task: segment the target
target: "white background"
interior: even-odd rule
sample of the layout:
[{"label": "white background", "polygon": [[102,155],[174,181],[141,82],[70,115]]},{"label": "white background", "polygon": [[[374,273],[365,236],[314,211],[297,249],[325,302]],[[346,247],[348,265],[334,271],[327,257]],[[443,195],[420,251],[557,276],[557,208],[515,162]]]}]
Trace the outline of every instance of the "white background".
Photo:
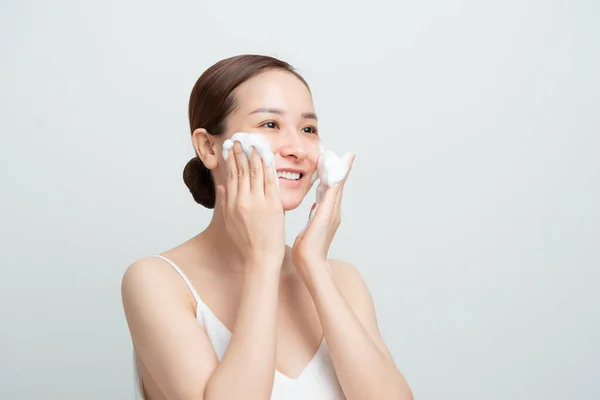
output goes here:
[{"label": "white background", "polygon": [[[337,152],[356,151],[357,159],[345,192],[344,219],[330,255],[351,262],[361,271],[374,296],[383,335],[419,400],[600,399],[600,54],[599,2],[591,1],[484,1],[430,0],[415,2],[227,1],[2,1],[0,12],[0,132],[1,136],[0,293],[0,399],[131,399],[133,394],[131,343],[121,306],[120,279],[126,267],[136,259],[171,248],[204,229],[211,213],[194,203],[180,176],[192,153],[187,117],[188,96],[197,77],[217,60],[244,52],[277,56],[295,65],[311,85],[325,143]],[[305,221],[314,190],[300,209],[289,216],[288,234],[290,241]]]}]

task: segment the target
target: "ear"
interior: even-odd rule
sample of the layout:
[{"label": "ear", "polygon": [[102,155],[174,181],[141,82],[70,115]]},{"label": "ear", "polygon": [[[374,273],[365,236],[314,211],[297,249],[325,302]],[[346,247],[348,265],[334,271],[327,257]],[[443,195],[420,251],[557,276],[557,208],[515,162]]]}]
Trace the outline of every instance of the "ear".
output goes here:
[{"label": "ear", "polygon": [[204,128],[197,128],[192,134],[192,142],[196,153],[203,163],[208,169],[213,169],[217,167],[218,161],[217,157],[218,153],[214,136],[210,135]]}]

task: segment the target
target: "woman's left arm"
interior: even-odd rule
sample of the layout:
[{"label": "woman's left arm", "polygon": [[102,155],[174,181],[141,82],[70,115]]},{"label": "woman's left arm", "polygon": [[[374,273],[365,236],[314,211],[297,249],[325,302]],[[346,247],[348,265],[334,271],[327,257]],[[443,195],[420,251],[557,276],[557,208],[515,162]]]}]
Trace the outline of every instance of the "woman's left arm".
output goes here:
[{"label": "woman's left arm", "polygon": [[363,399],[413,399],[412,393],[403,375],[397,368],[382,338],[378,328],[375,311],[371,296],[364,282],[356,270],[348,264],[338,261],[330,260],[331,274],[326,263],[316,263],[303,266],[304,280],[312,296],[330,351],[330,355],[343,390],[348,400]]},{"label": "woman's left arm", "polygon": [[339,382],[348,400],[378,399],[413,400],[413,395],[403,375],[397,368],[379,332],[374,305],[370,294],[364,282],[357,271],[351,265],[338,261],[327,262],[327,253],[341,220],[341,198],[347,176],[340,184],[327,189],[323,201],[318,207],[309,225],[296,239],[292,250],[294,264],[313,298]]}]

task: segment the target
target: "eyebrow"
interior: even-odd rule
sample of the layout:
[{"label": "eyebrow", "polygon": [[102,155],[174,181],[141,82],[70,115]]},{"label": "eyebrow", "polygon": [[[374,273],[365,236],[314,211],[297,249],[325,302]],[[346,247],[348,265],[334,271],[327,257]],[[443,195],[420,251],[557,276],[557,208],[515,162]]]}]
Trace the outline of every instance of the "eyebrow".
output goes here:
[{"label": "eyebrow", "polygon": [[[273,114],[284,115],[285,111],[281,109],[269,107],[262,107],[254,110],[255,111],[250,112],[250,114],[263,113],[269,113]],[[309,113],[302,113],[301,116],[304,119],[311,119],[318,120],[317,116],[316,114],[312,112],[307,112]]]}]

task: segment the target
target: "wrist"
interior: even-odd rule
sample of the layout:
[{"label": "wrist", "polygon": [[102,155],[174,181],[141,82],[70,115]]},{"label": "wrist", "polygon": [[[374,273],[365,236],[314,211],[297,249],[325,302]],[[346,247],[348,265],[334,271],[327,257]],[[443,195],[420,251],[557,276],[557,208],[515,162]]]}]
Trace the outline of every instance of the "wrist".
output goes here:
[{"label": "wrist", "polygon": [[297,270],[301,276],[305,281],[311,279],[316,278],[323,273],[330,274],[330,269],[327,260],[322,258],[316,258],[299,260],[295,260],[294,264]]},{"label": "wrist", "polygon": [[303,268],[298,268],[299,273],[307,288],[313,297],[324,288],[328,287],[333,281],[333,276],[327,261],[322,260],[320,261],[315,261],[307,265]]},{"label": "wrist", "polygon": [[298,257],[293,261],[297,268],[309,271],[314,269],[319,270],[323,268],[323,266],[328,269],[327,259],[328,258],[314,255],[309,257]]}]

